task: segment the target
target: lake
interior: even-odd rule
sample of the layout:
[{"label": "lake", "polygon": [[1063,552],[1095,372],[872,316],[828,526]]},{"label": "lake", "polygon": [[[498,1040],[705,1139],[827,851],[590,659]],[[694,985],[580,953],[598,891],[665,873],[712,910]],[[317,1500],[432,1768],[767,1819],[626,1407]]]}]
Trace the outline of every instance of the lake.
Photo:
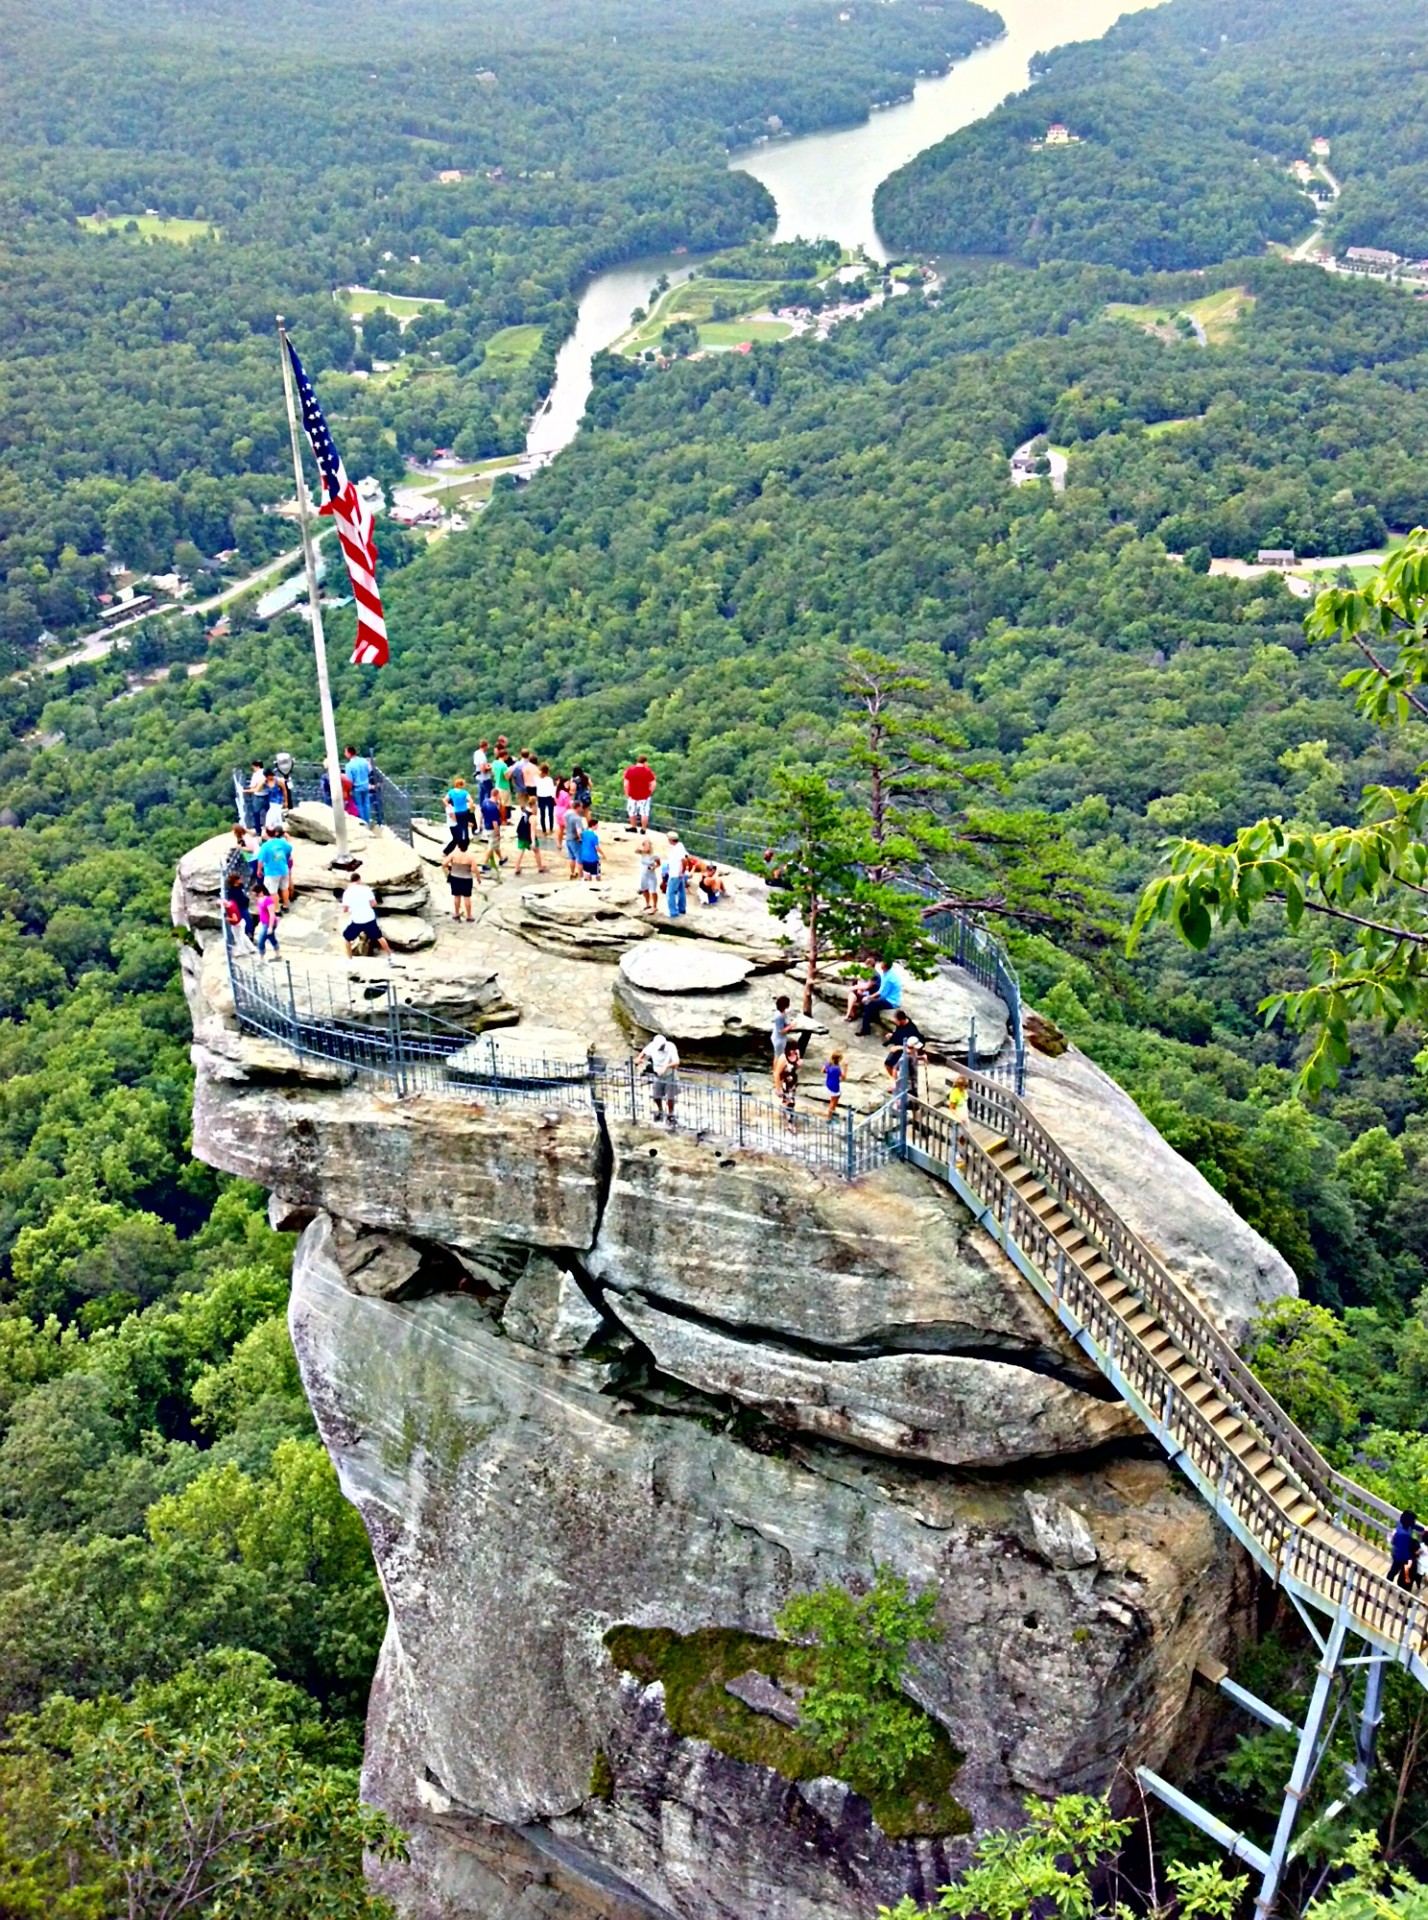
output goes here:
[{"label": "lake", "polygon": [[[776,239],[831,237],[880,261],[887,257],[874,227],[873,196],[880,182],[930,145],[982,117],[1027,85],[1032,55],[1071,41],[1101,37],[1129,9],[1122,0],[989,0],[1006,22],[1006,35],[955,65],[946,75],[918,82],[912,100],[874,113],[862,126],[761,144],[730,155],[730,165],[756,176],[772,193],[778,208]],[[589,395],[592,358],[626,331],[633,307],[644,304],[661,271],[674,281],[689,277],[701,263],[693,256],[665,256],[625,264],[593,278],[580,299],[577,327],[560,352],[550,403],[532,422],[526,452],[542,463],[574,438]]]}]

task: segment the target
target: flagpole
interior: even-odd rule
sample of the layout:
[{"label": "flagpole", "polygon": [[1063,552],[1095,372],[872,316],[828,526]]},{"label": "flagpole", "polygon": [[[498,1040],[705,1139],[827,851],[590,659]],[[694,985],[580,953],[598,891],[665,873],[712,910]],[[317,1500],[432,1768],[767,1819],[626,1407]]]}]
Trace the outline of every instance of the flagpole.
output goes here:
[{"label": "flagpole", "polygon": [[310,531],[308,503],[284,317],[278,315],[277,326],[299,513],[301,539],[306,569],[326,763],[332,807],[335,845],[334,865],[348,859],[346,816],[343,798],[342,777],[328,671],[314,543]]}]

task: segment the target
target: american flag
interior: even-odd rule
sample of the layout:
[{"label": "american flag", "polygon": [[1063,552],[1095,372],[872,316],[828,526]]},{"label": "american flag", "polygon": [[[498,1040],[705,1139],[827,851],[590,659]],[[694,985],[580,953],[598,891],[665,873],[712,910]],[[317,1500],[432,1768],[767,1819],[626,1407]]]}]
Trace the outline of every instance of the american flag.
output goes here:
[{"label": "american flag", "polygon": [[334,519],[357,607],[357,631],[352,660],[355,665],[381,666],[389,660],[389,649],[381,601],[376,582],[376,556],[372,516],[347,476],[315,394],[290,339],[287,348],[300,400],[302,421],[323,480],[324,500],[319,512]]}]

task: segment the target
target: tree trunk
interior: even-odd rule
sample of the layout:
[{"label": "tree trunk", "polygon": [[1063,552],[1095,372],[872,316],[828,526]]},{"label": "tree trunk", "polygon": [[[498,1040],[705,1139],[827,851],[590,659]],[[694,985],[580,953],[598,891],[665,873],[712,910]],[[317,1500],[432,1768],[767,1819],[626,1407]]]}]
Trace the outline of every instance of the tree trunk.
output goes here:
[{"label": "tree trunk", "polygon": [[819,901],[816,892],[810,899],[808,914],[808,931],[807,964],[801,1011],[806,1016],[811,1016],[813,1009],[813,991],[818,959],[818,935],[817,930]]}]

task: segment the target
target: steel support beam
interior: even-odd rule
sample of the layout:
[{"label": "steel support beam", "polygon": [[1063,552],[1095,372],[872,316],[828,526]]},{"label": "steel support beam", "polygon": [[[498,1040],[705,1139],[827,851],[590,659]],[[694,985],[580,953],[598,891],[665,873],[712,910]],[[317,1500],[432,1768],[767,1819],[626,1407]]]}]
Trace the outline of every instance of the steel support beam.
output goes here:
[{"label": "steel support beam", "polygon": [[1256,1903],[1256,1920],[1266,1920],[1275,1903],[1298,1814],[1322,1756],[1321,1735],[1348,1633],[1349,1615],[1345,1607],[1334,1618],[1319,1662],[1284,1799]]},{"label": "steel support beam", "polygon": [[1268,1855],[1244,1835],[1236,1832],[1180,1790],[1174,1787],[1146,1767],[1136,1769],[1136,1776],[1143,1789],[1153,1795],[1229,1853],[1245,1862],[1263,1875],[1269,1872],[1271,1863]]},{"label": "steel support beam", "polygon": [[1356,1756],[1347,1770],[1350,1792],[1357,1794],[1365,1791],[1373,1764],[1378,1730],[1382,1715],[1383,1685],[1387,1656],[1373,1655],[1367,1664],[1364,1702],[1356,1730]]}]

